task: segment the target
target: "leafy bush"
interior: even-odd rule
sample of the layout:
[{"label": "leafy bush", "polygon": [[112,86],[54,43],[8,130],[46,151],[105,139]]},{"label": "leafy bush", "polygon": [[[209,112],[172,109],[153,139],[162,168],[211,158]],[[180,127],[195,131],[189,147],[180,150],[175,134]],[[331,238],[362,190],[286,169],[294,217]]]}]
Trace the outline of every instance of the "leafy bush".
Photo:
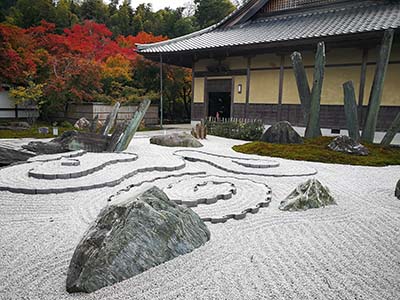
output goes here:
[{"label": "leafy bush", "polygon": [[228,138],[244,140],[250,141],[254,141],[259,140],[262,135],[264,130],[264,126],[261,121],[257,121],[246,123],[238,121],[229,121],[225,122],[215,121],[207,121],[206,124],[208,129],[208,133],[212,135]]}]

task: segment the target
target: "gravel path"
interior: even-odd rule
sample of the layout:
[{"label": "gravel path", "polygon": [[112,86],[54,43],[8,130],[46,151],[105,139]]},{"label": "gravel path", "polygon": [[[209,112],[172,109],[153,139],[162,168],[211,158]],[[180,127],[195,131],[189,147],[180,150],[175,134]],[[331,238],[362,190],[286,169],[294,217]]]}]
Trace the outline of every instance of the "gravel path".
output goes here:
[{"label": "gravel path", "polygon": [[[338,204],[326,208],[295,213],[278,210],[279,202],[308,177],[265,177],[253,175],[235,175],[205,163],[187,161],[183,170],[146,172],[126,179],[117,186],[70,193],[43,195],[28,195],[11,193],[6,191],[0,192],[0,299],[58,300],[71,299],[288,299],[399,299],[400,291],[400,201],[393,196],[394,188],[400,174],[400,166],[380,168],[344,166],[273,159],[279,162],[282,174],[294,168],[317,169],[315,177],[330,188]],[[244,180],[233,182],[238,190],[245,190],[229,200],[198,208],[213,213],[222,212],[221,205],[246,203],[251,205],[259,196],[260,190],[246,186],[245,181],[249,180],[262,183],[272,189],[272,201],[268,207],[239,221],[230,220],[223,224],[207,224],[211,232],[211,240],[203,247],[123,282],[90,294],[69,295],[65,290],[66,271],[74,249],[88,227],[102,208],[109,204],[109,198],[128,186],[132,186],[129,192],[120,192],[118,196],[111,199],[112,203],[122,197],[154,185],[164,188],[184,180],[194,183],[196,178],[183,173],[201,173],[205,176],[223,176],[230,183],[229,177],[239,177]],[[121,174],[141,163],[141,159],[154,165],[175,164],[179,158],[173,155],[176,149],[150,145],[146,135],[133,140],[128,152],[139,155],[138,161],[124,164]],[[239,142],[210,136],[201,151],[243,158],[255,157],[236,153],[229,148]],[[8,172],[8,176],[2,176],[0,182],[17,182],[22,175],[24,181],[28,177],[6,167],[2,172]],[[79,184],[86,184],[83,176]]]}]

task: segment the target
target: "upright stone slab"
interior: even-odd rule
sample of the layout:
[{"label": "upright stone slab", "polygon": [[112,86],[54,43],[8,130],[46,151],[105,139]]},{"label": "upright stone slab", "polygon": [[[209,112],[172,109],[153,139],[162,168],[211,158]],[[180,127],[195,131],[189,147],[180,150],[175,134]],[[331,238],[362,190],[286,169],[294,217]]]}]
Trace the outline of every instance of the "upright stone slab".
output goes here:
[{"label": "upright stone slab", "polygon": [[110,114],[108,115],[106,120],[102,128],[100,133],[105,136],[108,135],[113,126],[114,126],[118,113],[120,107],[120,103],[118,101],[113,107],[113,108]]},{"label": "upright stone slab", "polygon": [[360,136],[358,120],[358,115],[356,99],[353,81],[349,81],[343,84],[344,96],[344,106],[346,118],[346,122],[349,134],[349,135],[354,141],[359,142],[360,140]]},{"label": "upright stone slab", "polygon": [[392,46],[393,41],[394,33],[393,29],[388,29],[384,34],[379,54],[377,61],[374,79],[369,100],[368,110],[367,117],[363,130],[362,136],[362,140],[371,143],[373,143],[375,135],[376,126],[378,118],[381,102],[386,74],[390,57]]},{"label": "upright stone slab", "polygon": [[324,77],[324,73],[326,60],[325,51],[325,46],[324,42],[318,43],[317,50],[315,58],[315,64],[313,82],[313,86],[311,94],[310,115],[308,124],[306,129],[305,138],[315,138],[321,136],[320,121],[320,105],[322,89]]},{"label": "upright stone slab", "polygon": [[121,203],[113,205],[102,210],[97,218],[78,245],[74,253],[68,270],[66,286],[68,292],[92,292],[104,287],[120,282],[170,260],[178,256],[186,254],[203,245],[210,239],[210,233],[206,226],[199,216],[190,209],[176,205],[159,189],[154,187],[137,196],[134,196]]},{"label": "upright stone slab", "polygon": [[122,151],[126,150],[134,136],[142,121],[149,107],[150,107],[151,101],[146,99],[141,102],[130,123],[126,129],[121,139],[117,145],[115,150],[119,152]]},{"label": "upright stone slab", "polygon": [[295,75],[298,91],[301,104],[303,110],[304,124],[307,125],[309,121],[310,110],[311,104],[311,94],[309,85],[306,72],[304,66],[302,58],[301,53],[295,51],[291,56],[294,74]]},{"label": "upright stone slab", "polygon": [[395,196],[399,199],[400,199],[400,179],[397,184],[395,192]]},{"label": "upright stone slab", "polygon": [[381,145],[385,146],[389,146],[393,140],[395,136],[399,131],[400,133],[400,113],[398,113],[395,119],[388,130],[381,142]]}]

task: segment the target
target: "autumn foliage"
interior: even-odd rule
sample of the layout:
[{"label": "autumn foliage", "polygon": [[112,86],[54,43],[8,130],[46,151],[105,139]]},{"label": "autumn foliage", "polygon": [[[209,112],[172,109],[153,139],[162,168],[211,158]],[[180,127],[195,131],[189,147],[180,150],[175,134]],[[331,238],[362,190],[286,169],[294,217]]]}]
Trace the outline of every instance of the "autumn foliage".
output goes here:
[{"label": "autumn foliage", "polygon": [[0,82],[23,88],[33,83],[43,85],[43,95],[41,105],[48,108],[61,107],[70,102],[83,101],[92,101],[101,95],[102,99],[113,92],[113,88],[127,86],[132,80],[138,56],[135,50],[135,43],[151,43],[164,40],[167,38],[142,32],[135,36],[119,36],[113,39],[111,31],[103,24],[98,24],[92,21],[87,21],[64,30],[62,34],[55,33],[55,25],[42,21],[41,25],[25,29],[0,23]]}]

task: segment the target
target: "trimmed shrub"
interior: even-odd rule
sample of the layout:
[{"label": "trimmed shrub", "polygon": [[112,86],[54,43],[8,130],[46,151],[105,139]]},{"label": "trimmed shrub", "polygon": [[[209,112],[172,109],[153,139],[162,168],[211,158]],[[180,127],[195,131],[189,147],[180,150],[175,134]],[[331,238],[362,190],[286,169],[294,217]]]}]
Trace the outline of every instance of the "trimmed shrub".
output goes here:
[{"label": "trimmed shrub", "polygon": [[209,134],[222,137],[250,141],[254,141],[259,140],[262,135],[264,131],[264,124],[260,121],[245,122],[237,121],[208,121],[206,122],[208,133]]}]

